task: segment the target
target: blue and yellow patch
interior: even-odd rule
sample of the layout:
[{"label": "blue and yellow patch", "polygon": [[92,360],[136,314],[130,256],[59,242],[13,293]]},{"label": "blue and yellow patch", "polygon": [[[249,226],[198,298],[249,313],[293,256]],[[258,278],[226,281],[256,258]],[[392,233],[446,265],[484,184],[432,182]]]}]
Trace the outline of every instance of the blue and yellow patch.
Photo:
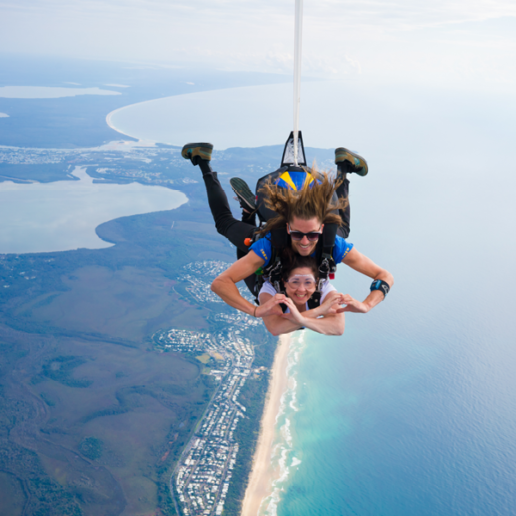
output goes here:
[{"label": "blue and yellow patch", "polygon": [[282,174],[277,180],[275,184],[280,187],[295,191],[299,191],[305,188],[312,188],[316,183],[315,178],[310,174],[304,171],[287,171]]}]

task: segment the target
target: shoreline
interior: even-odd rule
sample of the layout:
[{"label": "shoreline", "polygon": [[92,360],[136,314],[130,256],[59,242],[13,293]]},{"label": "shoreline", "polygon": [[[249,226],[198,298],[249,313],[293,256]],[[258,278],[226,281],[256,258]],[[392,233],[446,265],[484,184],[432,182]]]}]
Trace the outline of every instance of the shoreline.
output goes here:
[{"label": "shoreline", "polygon": [[[111,119],[114,114],[124,109],[129,106],[123,106],[112,111],[106,115],[106,119],[105,120],[108,126],[113,130],[123,135],[134,139],[138,141],[138,142],[142,141],[140,139],[126,133],[125,133],[114,126]],[[146,101],[144,102],[148,102],[150,101]],[[136,104],[131,104],[134,105]],[[155,143],[157,142],[152,142]]]},{"label": "shoreline", "polygon": [[272,373],[260,426],[260,432],[248,484],[243,501],[241,516],[257,516],[262,502],[272,491],[273,471],[271,467],[271,458],[277,417],[280,409],[281,399],[287,388],[288,382],[287,370],[288,364],[288,356],[291,340],[290,335],[281,335],[279,344],[276,350],[273,364]]}]

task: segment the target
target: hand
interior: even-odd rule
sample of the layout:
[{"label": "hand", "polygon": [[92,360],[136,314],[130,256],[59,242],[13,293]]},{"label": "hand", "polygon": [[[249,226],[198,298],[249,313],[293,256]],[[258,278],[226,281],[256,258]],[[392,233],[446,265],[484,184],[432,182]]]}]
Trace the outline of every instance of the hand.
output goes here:
[{"label": "hand", "polygon": [[364,303],[354,299],[350,295],[346,294],[341,296],[341,304],[345,304],[346,306],[337,310],[337,313],[349,312],[360,313],[367,313],[370,309],[370,307]]},{"label": "hand", "polygon": [[325,298],[323,303],[316,309],[317,316],[333,315],[334,314],[339,313],[340,305],[345,304],[344,295],[336,291],[331,291]]},{"label": "hand", "polygon": [[285,300],[282,302],[290,309],[290,313],[283,314],[283,318],[287,319],[293,322],[295,322],[303,326],[305,325],[306,320],[303,316],[299,311],[293,301],[289,298],[285,296]]},{"label": "hand", "polygon": [[283,315],[283,311],[279,305],[284,302],[285,304],[286,296],[282,294],[277,294],[272,297],[266,302],[261,305],[257,308],[255,313],[256,317],[262,317],[272,315]]}]

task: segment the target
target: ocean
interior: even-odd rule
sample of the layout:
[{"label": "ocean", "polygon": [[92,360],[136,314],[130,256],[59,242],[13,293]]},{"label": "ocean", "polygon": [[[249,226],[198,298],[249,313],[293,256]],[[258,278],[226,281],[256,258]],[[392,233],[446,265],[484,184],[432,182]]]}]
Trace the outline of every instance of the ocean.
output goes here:
[{"label": "ocean", "polygon": [[281,515],[513,515],[515,505],[515,466],[514,353],[508,333],[515,329],[513,322],[496,332],[478,330],[489,328],[481,320],[467,332],[460,323],[446,330],[441,323],[432,332],[428,325],[418,334],[408,335],[404,328],[386,326],[387,319],[379,316],[376,321],[351,323],[344,338],[323,339],[311,334],[296,339],[291,354],[291,384],[277,429],[276,461],[283,460],[282,477],[276,481],[274,504],[269,500],[262,514]]},{"label": "ocean", "polygon": [[[358,249],[394,274],[395,284],[385,301],[367,314],[346,314],[346,329],[343,337],[326,337],[307,331],[294,335],[290,359],[290,385],[276,429],[275,466],[280,466],[274,494],[262,506],[262,514],[284,516],[382,515],[455,516],[515,515],[516,509],[516,324],[512,272],[516,260],[514,226],[516,211],[513,199],[516,184],[514,159],[505,140],[513,133],[502,122],[504,115],[495,110],[491,117],[471,124],[467,143],[460,134],[452,147],[446,127],[426,141],[414,142],[406,153],[395,137],[410,139],[407,131],[391,135],[383,146],[386,158],[364,178],[351,176],[352,229],[349,239]],[[341,264],[335,282],[337,289],[360,299],[366,298],[370,281]]]}]

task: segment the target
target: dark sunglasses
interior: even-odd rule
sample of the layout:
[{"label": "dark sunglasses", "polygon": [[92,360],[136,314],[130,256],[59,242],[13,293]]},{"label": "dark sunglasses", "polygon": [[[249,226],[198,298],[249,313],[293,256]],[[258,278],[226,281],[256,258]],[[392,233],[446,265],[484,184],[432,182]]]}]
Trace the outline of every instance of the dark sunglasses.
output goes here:
[{"label": "dark sunglasses", "polygon": [[314,242],[318,240],[320,236],[321,232],[313,232],[305,233],[298,231],[292,231],[288,225],[290,231],[290,235],[293,241],[301,241],[306,235],[307,239],[311,242]]}]

